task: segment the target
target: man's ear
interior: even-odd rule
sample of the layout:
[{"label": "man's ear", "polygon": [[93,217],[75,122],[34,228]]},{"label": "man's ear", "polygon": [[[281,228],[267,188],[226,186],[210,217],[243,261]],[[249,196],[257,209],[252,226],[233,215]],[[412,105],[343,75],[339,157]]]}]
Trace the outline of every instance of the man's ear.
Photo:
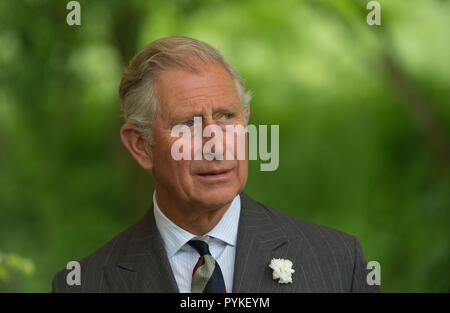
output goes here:
[{"label": "man's ear", "polygon": [[249,121],[250,115],[250,104],[248,104],[246,108],[245,107],[243,114],[244,112],[245,123],[247,126]]},{"label": "man's ear", "polygon": [[148,171],[152,170],[153,166],[152,154],[151,147],[149,143],[140,132],[138,132],[130,123],[125,123],[122,127],[120,133],[122,142],[131,154],[141,167]]}]

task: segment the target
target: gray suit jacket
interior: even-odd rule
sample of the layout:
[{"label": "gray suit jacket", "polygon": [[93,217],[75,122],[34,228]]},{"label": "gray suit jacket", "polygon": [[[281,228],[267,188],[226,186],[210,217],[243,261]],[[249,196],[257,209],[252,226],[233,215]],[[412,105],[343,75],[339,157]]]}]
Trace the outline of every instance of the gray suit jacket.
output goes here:
[{"label": "gray suit jacket", "polygon": [[[291,293],[304,292],[378,292],[380,288],[366,284],[366,277],[368,272],[359,242],[355,237],[333,229],[311,223],[260,203],[241,193],[241,212],[238,230],[233,288],[232,292],[271,292],[278,293],[287,292]],[[81,267],[81,285],[69,286],[66,282],[66,276],[69,271],[65,269],[54,275],[52,286],[54,292],[179,292],[174,276],[154,220],[153,210],[151,207],[142,219],[121,233],[94,252],[80,261]],[[272,278],[272,271],[268,266],[272,258],[282,258],[291,260],[295,271],[292,275],[293,282],[289,284],[280,284]]]}]

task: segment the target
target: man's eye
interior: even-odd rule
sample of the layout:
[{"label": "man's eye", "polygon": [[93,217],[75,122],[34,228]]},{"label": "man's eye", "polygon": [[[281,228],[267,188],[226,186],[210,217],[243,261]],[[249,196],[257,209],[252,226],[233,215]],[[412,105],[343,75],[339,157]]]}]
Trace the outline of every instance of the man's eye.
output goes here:
[{"label": "man's eye", "polygon": [[231,119],[233,116],[233,114],[229,113],[225,113],[227,114],[224,114],[225,119]]},{"label": "man's eye", "polygon": [[192,120],[188,120],[190,121],[185,122],[185,125],[189,127],[194,126],[194,121]]}]

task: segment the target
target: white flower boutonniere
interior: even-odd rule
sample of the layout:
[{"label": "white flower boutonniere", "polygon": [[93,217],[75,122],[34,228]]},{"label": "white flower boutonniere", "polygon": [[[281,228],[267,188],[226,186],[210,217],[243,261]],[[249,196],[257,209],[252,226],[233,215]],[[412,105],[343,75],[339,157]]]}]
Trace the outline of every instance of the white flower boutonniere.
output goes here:
[{"label": "white flower boutonniere", "polygon": [[275,280],[279,279],[277,283],[283,284],[292,283],[292,275],[295,271],[292,267],[293,263],[289,260],[285,259],[279,259],[273,258],[269,266],[273,271],[273,279]]}]

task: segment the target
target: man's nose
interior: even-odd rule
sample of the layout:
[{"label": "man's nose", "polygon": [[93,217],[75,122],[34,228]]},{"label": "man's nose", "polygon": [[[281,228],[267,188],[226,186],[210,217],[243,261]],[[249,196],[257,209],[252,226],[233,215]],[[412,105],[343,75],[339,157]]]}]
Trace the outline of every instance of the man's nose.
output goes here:
[{"label": "man's nose", "polygon": [[209,150],[215,155],[214,158],[217,159],[223,159],[223,153],[225,146],[225,134],[224,129],[220,126],[215,121],[211,119],[204,120],[203,129],[203,147],[204,149],[206,144],[207,146],[205,150]]}]

